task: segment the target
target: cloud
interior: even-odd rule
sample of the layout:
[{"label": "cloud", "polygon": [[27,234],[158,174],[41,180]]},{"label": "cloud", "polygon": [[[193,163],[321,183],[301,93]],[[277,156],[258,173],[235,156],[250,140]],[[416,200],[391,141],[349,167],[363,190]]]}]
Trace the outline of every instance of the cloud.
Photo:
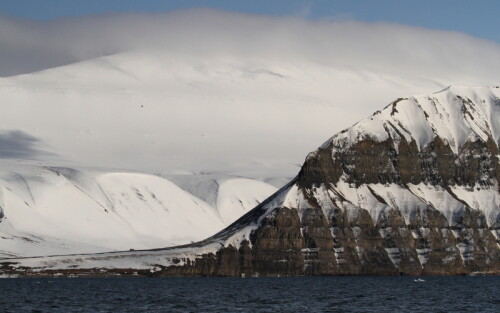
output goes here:
[{"label": "cloud", "polygon": [[0,18],[0,76],[16,75],[121,52],[141,50],[185,57],[221,58],[232,57],[254,59],[273,59],[290,61],[303,60],[329,66],[354,68],[426,77],[449,75],[460,75],[464,77],[496,77],[500,64],[500,44],[454,32],[433,30],[386,23],[370,23],[351,21],[313,21],[298,17],[277,17],[229,12],[205,9],[194,9],[160,14],[111,14],[59,19],[43,22],[19,20],[4,17]]},{"label": "cloud", "polygon": [[8,131],[0,132],[0,159],[37,159],[38,157],[51,155],[51,154],[40,149],[39,146],[41,142],[40,140],[22,131],[18,130],[12,130]]},{"label": "cloud", "polygon": [[79,17],[38,22],[0,18],[0,75],[6,76],[36,71],[104,56],[108,57],[32,75],[0,79],[2,124],[5,129],[37,130],[36,139],[25,133],[7,132],[2,134],[2,157],[36,158],[43,153],[42,143],[49,143],[59,158],[85,165],[119,167],[150,171],[182,169],[192,171],[243,169],[256,173],[255,159],[272,165],[274,174],[263,174],[272,167],[261,170],[262,175],[293,175],[305,155],[330,136],[399,97],[434,92],[450,84],[499,84],[500,62],[500,44],[458,33],[383,23],[369,23],[345,20],[310,21],[302,17],[278,17],[209,10],[188,10],[162,14],[113,14]]}]

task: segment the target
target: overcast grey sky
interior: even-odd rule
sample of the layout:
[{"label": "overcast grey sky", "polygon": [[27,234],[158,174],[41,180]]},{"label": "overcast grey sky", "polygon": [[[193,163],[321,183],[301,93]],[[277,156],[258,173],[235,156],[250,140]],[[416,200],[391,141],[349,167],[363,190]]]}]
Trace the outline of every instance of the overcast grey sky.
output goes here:
[{"label": "overcast grey sky", "polygon": [[163,13],[181,9],[197,8],[211,8],[238,12],[279,16],[298,16],[310,19],[356,20],[370,22],[382,21],[406,25],[463,32],[478,37],[500,42],[500,22],[498,16],[500,12],[500,1],[494,0],[376,0],[263,0],[242,1],[226,0],[121,0],[94,0],[78,1],[56,0],[17,0],[15,1],[0,1],[0,14],[5,16],[18,17],[27,19],[42,20],[73,16],[80,16],[92,14],[127,12]]}]

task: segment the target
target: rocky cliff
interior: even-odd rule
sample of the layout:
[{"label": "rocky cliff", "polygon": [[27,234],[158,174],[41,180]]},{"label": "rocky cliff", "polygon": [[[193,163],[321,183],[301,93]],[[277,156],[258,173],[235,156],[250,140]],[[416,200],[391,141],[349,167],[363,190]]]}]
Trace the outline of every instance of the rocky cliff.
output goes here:
[{"label": "rocky cliff", "polygon": [[0,259],[0,267],[4,273],[24,273],[125,274],[197,276],[358,275],[449,275],[481,273],[500,274],[500,194],[499,189],[500,89],[496,87],[451,87],[434,94],[398,99],[382,110],[334,136],[308,156],[298,176],[286,186],[220,233],[200,243],[171,249],[31,259]]}]

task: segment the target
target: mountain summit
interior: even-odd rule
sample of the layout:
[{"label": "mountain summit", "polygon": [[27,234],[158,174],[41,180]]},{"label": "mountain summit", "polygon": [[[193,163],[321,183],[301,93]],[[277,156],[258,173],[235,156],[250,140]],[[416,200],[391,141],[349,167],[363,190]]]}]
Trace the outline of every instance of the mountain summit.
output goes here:
[{"label": "mountain summit", "polygon": [[500,273],[500,194],[499,189],[500,87],[450,87],[437,93],[398,99],[380,111],[332,137],[308,156],[297,177],[265,201],[217,235],[196,244],[167,249],[71,256],[0,260],[5,273],[18,273],[35,268],[41,273],[52,273],[62,270],[74,273],[131,273],[132,269],[140,274],[229,276],[282,275],[443,275],[475,273]]}]

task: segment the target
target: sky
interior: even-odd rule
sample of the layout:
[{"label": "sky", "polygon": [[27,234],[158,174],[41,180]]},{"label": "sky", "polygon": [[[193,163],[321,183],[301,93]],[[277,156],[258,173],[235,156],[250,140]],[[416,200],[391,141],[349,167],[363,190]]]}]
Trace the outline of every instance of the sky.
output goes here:
[{"label": "sky", "polygon": [[463,0],[356,0],[344,1],[312,0],[308,1],[300,0],[275,1],[265,0],[240,1],[228,0],[171,0],[167,1],[159,0],[93,0],[79,1],[57,0],[20,0],[10,1],[2,0],[0,4],[0,14],[4,16],[35,20],[45,20],[94,14],[133,12],[162,13],[183,9],[201,7],[255,14],[259,14],[279,16],[296,16],[316,20],[353,20],[369,22],[375,22],[382,21],[412,26],[462,32],[477,37],[500,42],[500,20],[497,15],[500,11],[500,1],[494,0],[479,0],[475,1]]}]

